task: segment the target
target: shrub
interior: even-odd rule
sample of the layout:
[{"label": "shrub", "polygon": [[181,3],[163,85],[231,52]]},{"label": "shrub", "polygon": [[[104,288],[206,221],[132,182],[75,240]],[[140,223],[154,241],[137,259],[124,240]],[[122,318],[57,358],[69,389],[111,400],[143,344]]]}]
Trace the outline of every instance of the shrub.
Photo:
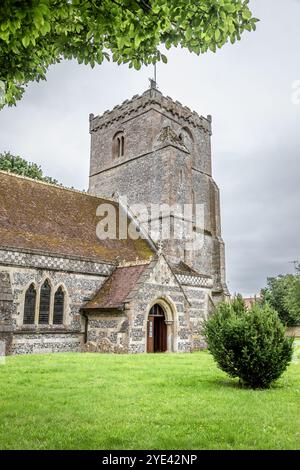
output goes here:
[{"label": "shrub", "polygon": [[238,377],[244,385],[253,388],[268,388],[272,382],[279,378],[285,370],[292,359],[294,338],[285,338],[285,329],[276,312],[268,304],[262,305],[255,303],[249,311],[241,307],[241,303],[236,301],[232,304],[223,302],[219,304],[211,317],[205,322],[204,331],[208,347],[219,367],[231,377]]}]

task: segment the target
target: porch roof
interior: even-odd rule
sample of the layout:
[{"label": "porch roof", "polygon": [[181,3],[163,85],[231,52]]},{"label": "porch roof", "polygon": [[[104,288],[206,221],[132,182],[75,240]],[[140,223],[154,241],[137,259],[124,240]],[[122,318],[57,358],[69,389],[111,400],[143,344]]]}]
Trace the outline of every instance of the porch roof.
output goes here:
[{"label": "porch roof", "polygon": [[135,287],[140,278],[150,264],[149,263],[145,264],[116,268],[96,294],[93,299],[88,302],[83,308],[84,311],[114,309],[118,310],[123,308],[126,299],[129,294]]}]

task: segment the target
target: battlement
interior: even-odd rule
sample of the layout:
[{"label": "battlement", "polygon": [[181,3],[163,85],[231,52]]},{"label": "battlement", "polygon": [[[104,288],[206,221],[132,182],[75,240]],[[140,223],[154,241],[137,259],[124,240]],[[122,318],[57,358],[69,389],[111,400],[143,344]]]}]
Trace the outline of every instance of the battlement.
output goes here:
[{"label": "battlement", "polygon": [[131,100],[126,100],[121,104],[114,107],[111,111],[107,110],[100,116],[95,116],[90,113],[90,133],[94,132],[101,128],[106,127],[117,121],[122,120],[127,117],[130,117],[140,113],[147,108],[152,109],[156,109],[171,115],[180,121],[183,120],[193,127],[199,127],[211,134],[211,116],[204,117],[199,115],[186,106],[184,106],[178,101],[174,101],[171,97],[167,96],[165,97],[161,92],[156,89],[151,88],[143,93],[142,95],[134,95]]}]

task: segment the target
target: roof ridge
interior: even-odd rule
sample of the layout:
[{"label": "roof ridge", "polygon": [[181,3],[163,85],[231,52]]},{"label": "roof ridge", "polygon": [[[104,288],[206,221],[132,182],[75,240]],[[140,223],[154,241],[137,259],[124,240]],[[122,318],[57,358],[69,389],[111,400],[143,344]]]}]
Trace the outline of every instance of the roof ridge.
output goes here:
[{"label": "roof ridge", "polygon": [[152,260],[150,259],[146,260],[145,258],[145,260],[127,261],[129,262],[125,261],[119,262],[119,264],[117,264],[117,268],[120,268],[135,267],[150,264]]},{"label": "roof ridge", "polygon": [[113,198],[108,197],[106,196],[102,196],[104,197],[94,195],[86,191],[81,190],[74,188],[69,188],[62,185],[58,184],[51,183],[37,179],[32,178],[12,172],[3,170],[0,170],[0,174],[2,174],[33,182],[39,184],[52,187],[58,189],[80,194],[102,200],[107,200],[115,203],[119,203]]}]

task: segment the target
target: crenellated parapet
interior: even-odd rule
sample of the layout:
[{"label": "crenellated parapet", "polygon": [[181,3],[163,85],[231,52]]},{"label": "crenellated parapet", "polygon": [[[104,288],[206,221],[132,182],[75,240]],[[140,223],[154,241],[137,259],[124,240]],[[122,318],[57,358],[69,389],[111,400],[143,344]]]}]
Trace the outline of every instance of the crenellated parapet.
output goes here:
[{"label": "crenellated parapet", "polygon": [[156,89],[149,89],[141,95],[134,95],[131,100],[126,100],[121,104],[116,106],[110,111],[106,111],[100,116],[95,116],[90,113],[90,131],[91,133],[108,126],[119,121],[123,121],[127,118],[132,118],[141,113],[147,109],[154,109],[160,112],[165,113],[172,118],[183,124],[188,124],[193,127],[198,127],[211,134],[211,116],[204,117],[199,115],[186,106],[184,106],[178,101],[174,101],[170,96],[164,96],[161,92]]}]

